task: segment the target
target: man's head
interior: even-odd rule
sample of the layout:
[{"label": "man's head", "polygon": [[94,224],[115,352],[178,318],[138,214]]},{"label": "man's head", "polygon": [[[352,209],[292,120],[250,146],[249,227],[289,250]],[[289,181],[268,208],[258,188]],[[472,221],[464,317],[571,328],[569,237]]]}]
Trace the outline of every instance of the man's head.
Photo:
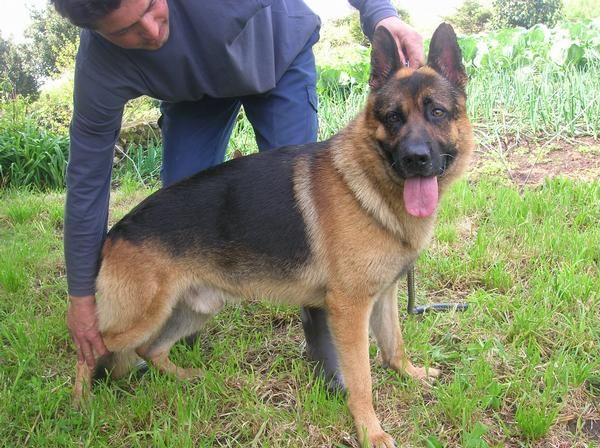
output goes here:
[{"label": "man's head", "polygon": [[94,30],[107,40],[120,47],[130,49],[142,49],[153,50],[161,48],[167,40],[169,35],[169,17],[167,0],[52,0],[57,12],[68,19],[74,24],[80,27]]}]

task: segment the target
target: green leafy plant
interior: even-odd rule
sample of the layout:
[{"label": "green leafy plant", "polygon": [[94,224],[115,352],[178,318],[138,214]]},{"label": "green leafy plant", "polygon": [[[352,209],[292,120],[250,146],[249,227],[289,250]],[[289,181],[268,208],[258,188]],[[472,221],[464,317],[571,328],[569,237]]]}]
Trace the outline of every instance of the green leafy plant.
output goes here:
[{"label": "green leafy plant", "polygon": [[444,20],[448,22],[460,31],[467,34],[479,33],[486,30],[490,25],[492,14],[492,10],[486,7],[482,6],[478,0],[466,0],[457,10],[455,14],[444,18]]},{"label": "green leafy plant", "polygon": [[496,28],[513,27],[522,27],[529,28],[537,24],[544,24],[550,26],[554,26],[561,16],[562,4],[562,0],[493,0],[494,14],[493,22]]},{"label": "green leafy plant", "polygon": [[64,187],[65,170],[68,156],[68,140],[66,136],[56,135],[38,126],[35,120],[27,115],[27,104],[22,100],[12,100],[0,116],[0,127],[2,131],[0,135],[0,187],[9,185],[17,187],[23,187],[39,189],[55,189]]}]

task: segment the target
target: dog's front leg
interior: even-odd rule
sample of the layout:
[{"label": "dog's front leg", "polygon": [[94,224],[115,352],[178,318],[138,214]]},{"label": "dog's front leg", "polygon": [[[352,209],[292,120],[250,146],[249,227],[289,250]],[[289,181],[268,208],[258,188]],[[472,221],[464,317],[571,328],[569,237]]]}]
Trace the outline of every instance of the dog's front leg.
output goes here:
[{"label": "dog's front leg", "polygon": [[397,301],[397,285],[395,285],[383,293],[374,304],[370,319],[370,326],[375,336],[382,355],[384,365],[391,368],[399,373],[407,375],[425,382],[439,376],[439,370],[434,368],[426,368],[414,366],[406,354],[404,343],[399,322],[398,306]]},{"label": "dog's front leg", "polygon": [[341,372],[348,392],[348,405],[356,426],[360,442],[368,441],[369,446],[390,448],[396,446],[391,436],[384,432],[374,411],[372,399],[372,384],[369,361],[368,340],[369,317],[372,300],[367,299],[350,297],[340,293],[330,293],[326,300],[328,311],[329,323],[338,352]]}]

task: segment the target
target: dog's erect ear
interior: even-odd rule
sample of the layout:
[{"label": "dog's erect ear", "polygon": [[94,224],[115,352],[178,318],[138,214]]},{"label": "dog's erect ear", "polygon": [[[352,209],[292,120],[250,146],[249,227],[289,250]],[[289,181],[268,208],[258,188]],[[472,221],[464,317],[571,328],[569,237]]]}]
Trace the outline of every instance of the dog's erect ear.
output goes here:
[{"label": "dog's erect ear", "polygon": [[446,23],[442,23],[435,31],[431,40],[430,44],[427,64],[454,84],[464,90],[467,82],[467,76],[462,61],[462,54],[457,42],[457,38],[452,26]]},{"label": "dog's erect ear", "polygon": [[373,90],[377,90],[382,87],[385,82],[401,67],[400,59],[397,46],[393,37],[389,31],[385,27],[381,26],[376,29],[372,40],[371,63],[371,72],[369,81],[369,85]]}]

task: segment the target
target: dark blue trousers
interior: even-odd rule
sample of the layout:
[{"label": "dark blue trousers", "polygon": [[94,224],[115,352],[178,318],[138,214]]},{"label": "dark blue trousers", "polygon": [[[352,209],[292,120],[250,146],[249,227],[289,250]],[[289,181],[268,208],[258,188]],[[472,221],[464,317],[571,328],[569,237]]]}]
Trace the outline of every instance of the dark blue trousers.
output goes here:
[{"label": "dark blue trousers", "polygon": [[163,160],[161,172],[161,178],[163,185],[167,186],[199,171],[223,162],[233,127],[241,105],[254,130],[259,151],[267,150],[289,145],[308,143],[316,141],[318,129],[316,83],[316,69],[312,46],[319,37],[316,33],[272,90],[262,94],[232,98],[216,98],[206,97],[196,102],[162,103],[161,129],[163,138]]}]

